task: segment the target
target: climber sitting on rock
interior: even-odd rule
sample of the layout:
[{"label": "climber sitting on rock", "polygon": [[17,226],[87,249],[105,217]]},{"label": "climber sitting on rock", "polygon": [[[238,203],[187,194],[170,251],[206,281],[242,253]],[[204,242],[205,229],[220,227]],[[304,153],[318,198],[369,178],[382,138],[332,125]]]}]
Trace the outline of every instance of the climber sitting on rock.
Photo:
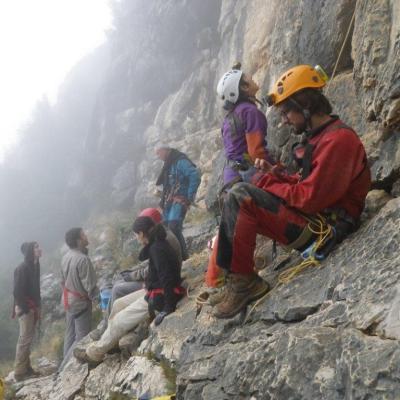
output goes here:
[{"label": "climber sitting on rock", "polygon": [[[109,317],[111,314],[113,305],[117,299],[124,298],[123,302],[129,305],[130,297],[125,297],[143,288],[148,274],[148,263],[142,263],[131,270],[122,271],[121,274],[122,280],[117,281],[112,288],[111,297],[109,301],[104,319],[100,322],[98,327],[89,334],[92,340],[99,340],[107,327]],[[179,269],[181,269],[182,261],[181,247],[179,241],[169,228],[165,228],[166,232],[166,240],[175,252],[177,256],[179,264]],[[150,217],[156,225],[162,223],[162,216],[160,212],[157,208],[146,208],[140,212],[139,217]]]},{"label": "climber sitting on rock", "polygon": [[[214,315],[219,318],[230,318],[237,314],[250,302],[261,297],[268,292],[269,286],[254,271],[254,253],[257,234],[262,234],[292,249],[303,251],[317,243],[327,250],[333,248],[332,243],[338,243],[357,228],[359,219],[370,184],[370,173],[364,148],[356,133],[342,122],[337,116],[331,115],[332,109],[328,100],[320,90],[326,85],[321,73],[309,65],[299,65],[285,72],[275,84],[272,92],[268,97],[269,104],[275,106],[281,114],[283,122],[293,127],[296,134],[305,134],[305,140],[294,148],[295,155],[302,168],[299,174],[290,175],[278,166],[273,166],[265,160],[256,160],[255,165],[266,173],[255,186],[247,183],[238,183],[232,188],[224,202],[219,232],[217,259],[218,265],[228,271],[228,288],[222,302],[215,306]],[[330,235],[321,242],[321,236],[316,234],[316,230],[332,227]],[[313,220],[317,228],[310,226]]]},{"label": "climber sitting on rock", "polygon": [[[119,339],[147,318],[158,312],[154,320],[156,326],[160,324],[167,315],[175,311],[177,302],[183,297],[185,290],[181,287],[180,264],[176,253],[166,239],[167,233],[162,224],[155,224],[151,217],[143,216],[135,220],[132,228],[138,240],[143,246],[139,256],[140,261],[149,260],[149,269],[145,284],[146,288],[137,291],[116,301],[110,315],[108,326],[99,341],[90,344],[86,350],[79,348],[74,349],[74,356],[83,361],[97,363],[102,361],[105,354],[118,344]],[[129,302],[124,300],[130,296]]]}]

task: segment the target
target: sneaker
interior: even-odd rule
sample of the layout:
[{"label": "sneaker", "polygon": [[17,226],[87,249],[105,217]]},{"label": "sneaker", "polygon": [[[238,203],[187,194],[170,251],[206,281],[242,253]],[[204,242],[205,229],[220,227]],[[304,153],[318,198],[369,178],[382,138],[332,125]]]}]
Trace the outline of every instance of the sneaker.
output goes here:
[{"label": "sneaker", "polygon": [[34,370],[33,369],[30,365],[25,372],[20,374],[14,374],[14,377],[15,381],[20,382],[28,379],[35,378],[40,376],[40,373]]},{"label": "sneaker", "polygon": [[232,318],[247,306],[247,304],[260,298],[266,294],[269,290],[269,286],[267,282],[263,280],[256,274],[249,275],[235,274],[230,275],[230,283],[223,301],[216,305],[214,309],[214,316],[218,318]]},{"label": "sneaker", "polygon": [[16,382],[20,382],[25,380],[29,378],[28,377],[26,373],[19,374],[15,374],[14,372],[14,378]]},{"label": "sneaker", "polygon": [[34,370],[30,365],[27,370],[27,373],[29,377],[39,377],[41,375],[38,371]]}]

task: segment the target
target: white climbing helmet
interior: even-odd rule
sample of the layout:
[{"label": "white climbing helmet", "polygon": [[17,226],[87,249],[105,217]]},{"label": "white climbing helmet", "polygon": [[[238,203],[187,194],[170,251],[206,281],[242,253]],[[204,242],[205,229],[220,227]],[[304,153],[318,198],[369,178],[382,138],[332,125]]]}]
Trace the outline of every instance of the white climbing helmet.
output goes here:
[{"label": "white climbing helmet", "polygon": [[222,100],[226,100],[234,104],[237,102],[239,95],[239,83],[243,73],[240,69],[232,69],[224,74],[219,81],[217,87],[217,92],[219,96]]}]

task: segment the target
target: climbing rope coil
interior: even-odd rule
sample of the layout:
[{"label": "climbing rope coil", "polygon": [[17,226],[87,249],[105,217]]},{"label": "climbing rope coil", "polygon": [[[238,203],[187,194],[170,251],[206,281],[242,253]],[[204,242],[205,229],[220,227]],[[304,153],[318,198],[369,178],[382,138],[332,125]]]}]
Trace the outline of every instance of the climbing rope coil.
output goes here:
[{"label": "climbing rope coil", "polygon": [[[282,272],[278,277],[278,284],[273,289],[268,292],[255,303],[249,311],[243,323],[243,325],[247,322],[251,314],[256,308],[260,304],[277,289],[281,286],[290,282],[299,274],[309,267],[319,267],[321,261],[324,257],[319,256],[318,252],[325,246],[330,239],[334,238],[335,232],[333,226],[329,224],[323,216],[318,213],[316,217],[303,216],[308,220],[308,228],[312,233],[316,235],[316,239],[310,247],[306,250],[308,255],[301,263]],[[304,252],[302,254],[303,257]]]},{"label": "climbing rope coil", "polygon": [[[283,271],[278,277],[278,284],[270,291],[256,302],[252,307],[246,319],[246,320],[254,309],[267,297],[280,286],[291,282],[294,278],[305,270],[310,267],[319,267],[321,261],[325,257],[318,252],[328,243],[329,240],[334,239],[335,231],[332,225],[330,225],[322,215],[318,214],[314,217],[304,215],[302,216],[308,220],[308,228],[316,237],[315,241],[302,253],[303,261],[299,264]],[[197,306],[201,307],[208,304],[209,292],[205,291],[196,296],[190,295],[190,288],[187,288],[187,294],[188,298],[194,300]]]},{"label": "climbing rope coil", "polygon": [[334,235],[334,229],[326,220],[322,215],[318,214],[316,218],[306,217],[308,220],[308,228],[317,238],[310,248],[306,249],[307,252],[307,256],[303,256],[304,260],[298,265],[290,268],[284,271],[279,275],[278,280],[279,284],[287,284],[297,275],[307,268],[313,266],[317,267],[320,266],[320,261],[324,258],[318,255],[318,251],[322,249],[329,239],[330,240]]}]

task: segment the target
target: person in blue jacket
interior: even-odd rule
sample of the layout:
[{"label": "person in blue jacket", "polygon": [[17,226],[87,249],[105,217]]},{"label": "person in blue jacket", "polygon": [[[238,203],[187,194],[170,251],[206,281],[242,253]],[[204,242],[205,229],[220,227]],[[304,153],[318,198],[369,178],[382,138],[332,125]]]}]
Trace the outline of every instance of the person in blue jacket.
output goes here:
[{"label": "person in blue jacket", "polygon": [[163,211],[163,217],[164,223],[175,235],[181,244],[182,252],[182,260],[188,259],[188,253],[184,237],[182,233],[184,219],[189,208],[193,202],[201,179],[199,171],[194,163],[183,153],[177,150],[164,145],[159,145],[156,149],[156,156],[165,163],[156,182],[157,186],[162,185],[163,188],[161,197],[160,206]]}]

